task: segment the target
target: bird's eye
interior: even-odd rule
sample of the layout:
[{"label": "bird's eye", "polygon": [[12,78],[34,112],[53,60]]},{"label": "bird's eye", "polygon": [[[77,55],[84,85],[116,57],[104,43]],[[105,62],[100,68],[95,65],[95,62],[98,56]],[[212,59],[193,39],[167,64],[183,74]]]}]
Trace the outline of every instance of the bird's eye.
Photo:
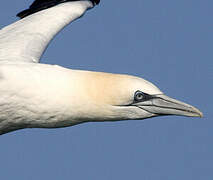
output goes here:
[{"label": "bird's eye", "polygon": [[140,91],[136,91],[134,96],[134,100],[137,101],[141,101],[145,98],[145,94],[144,93]]}]

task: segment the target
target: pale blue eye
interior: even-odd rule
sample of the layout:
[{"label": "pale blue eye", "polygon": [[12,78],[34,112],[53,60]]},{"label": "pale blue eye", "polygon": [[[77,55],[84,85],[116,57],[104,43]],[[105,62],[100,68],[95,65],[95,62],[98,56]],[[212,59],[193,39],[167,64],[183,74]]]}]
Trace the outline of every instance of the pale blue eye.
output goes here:
[{"label": "pale blue eye", "polygon": [[145,94],[142,92],[138,90],[138,91],[135,92],[134,99],[136,101],[141,101],[145,98]]}]

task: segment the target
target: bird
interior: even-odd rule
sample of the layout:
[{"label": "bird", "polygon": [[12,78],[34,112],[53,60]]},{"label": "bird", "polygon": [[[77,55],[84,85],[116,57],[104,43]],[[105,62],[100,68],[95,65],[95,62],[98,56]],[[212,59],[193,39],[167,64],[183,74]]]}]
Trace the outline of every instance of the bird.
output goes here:
[{"label": "bird", "polygon": [[164,94],[159,88],[152,83],[140,77],[124,74],[116,74],[83,70],[69,69],[58,65],[44,64],[39,62],[50,41],[68,24],[81,17],[89,10],[99,4],[100,0],[35,0],[29,8],[17,14],[19,20],[5,27],[0,30],[0,130],[0,135],[14,131],[27,128],[59,128],[66,127],[88,122],[95,122],[131,120],[141,120],[158,116],[164,116],[171,115],[195,117],[203,117],[202,112],[190,105],[169,97]]}]

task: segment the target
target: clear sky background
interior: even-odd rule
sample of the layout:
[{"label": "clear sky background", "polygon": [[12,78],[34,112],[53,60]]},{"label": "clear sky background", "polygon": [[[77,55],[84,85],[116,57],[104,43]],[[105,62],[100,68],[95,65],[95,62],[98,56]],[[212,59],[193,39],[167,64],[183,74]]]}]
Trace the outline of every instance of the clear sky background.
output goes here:
[{"label": "clear sky background", "polygon": [[[118,73],[125,73],[140,76],[156,84],[165,94],[198,107],[204,114],[204,118],[191,118],[171,116],[138,121],[134,120],[121,122],[87,123],[67,128],[50,130],[44,129],[22,130],[0,136],[0,180],[18,179],[23,180],[36,180],[40,179],[63,180],[77,179],[90,180],[175,180],[213,180],[213,174],[213,61],[213,0],[207,0],[101,0],[100,5],[87,12],[85,16],[67,27],[53,40],[42,59],[43,63],[57,64],[69,68]],[[33,0],[1,0],[0,13],[0,28],[17,20],[16,13],[28,7]]]}]

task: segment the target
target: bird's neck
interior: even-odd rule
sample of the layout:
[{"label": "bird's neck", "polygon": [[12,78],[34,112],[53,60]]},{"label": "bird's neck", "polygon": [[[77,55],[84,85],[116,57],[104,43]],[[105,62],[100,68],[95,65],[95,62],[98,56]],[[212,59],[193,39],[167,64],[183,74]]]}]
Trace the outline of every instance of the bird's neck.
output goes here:
[{"label": "bird's neck", "polygon": [[[11,53],[9,56],[14,57],[18,57],[25,58],[27,62],[30,59],[36,62],[38,62],[41,56],[49,43],[54,37],[62,29],[71,22],[75,20],[83,15],[87,9],[94,7],[91,1],[75,1],[73,2],[69,2],[63,3],[48,9],[43,10],[31,15],[24,18],[8,26],[1,30],[0,35],[0,39],[2,43],[3,48],[0,44],[0,59],[4,58],[4,53],[8,60],[8,52],[11,48]],[[7,49],[6,53],[3,52]],[[22,46],[18,45],[22,44]]]}]

